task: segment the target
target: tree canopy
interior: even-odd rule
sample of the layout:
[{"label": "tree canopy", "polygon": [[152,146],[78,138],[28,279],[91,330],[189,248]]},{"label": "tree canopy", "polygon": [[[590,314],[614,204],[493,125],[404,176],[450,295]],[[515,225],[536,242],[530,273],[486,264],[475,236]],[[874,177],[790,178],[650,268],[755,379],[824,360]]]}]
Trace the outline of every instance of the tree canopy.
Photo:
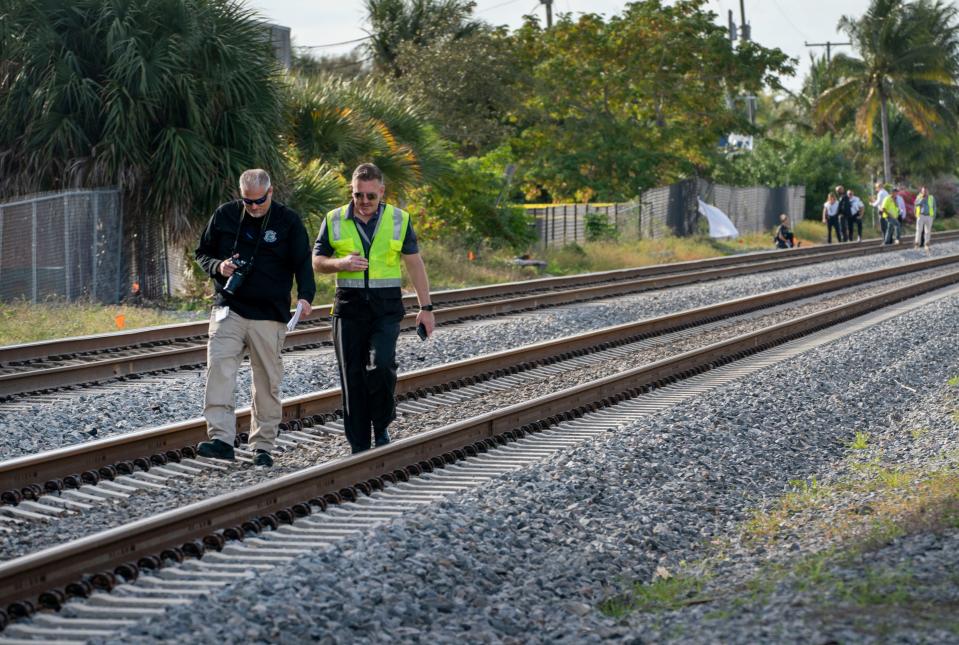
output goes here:
[{"label": "tree canopy", "polygon": [[721,137],[729,132],[748,130],[750,125],[727,105],[728,93],[757,92],[765,85],[778,86],[777,75],[792,72],[786,54],[751,43],[733,50],[726,31],[718,25],[702,0],[682,0],[668,4],[660,0],[644,0],[628,4],[622,14],[608,19],[589,13],[576,19],[562,14],[552,29],[546,30],[534,19],[529,19],[517,35],[521,61],[530,68],[532,78],[517,114],[518,135],[513,143],[532,193],[542,192],[555,199],[626,199],[646,188],[669,182],[708,166]]},{"label": "tree canopy", "polygon": [[839,55],[832,61],[832,73],[837,79],[835,86],[823,92],[818,101],[817,112],[821,120],[834,124],[851,113],[855,113],[855,130],[869,143],[878,118],[881,130],[883,173],[886,183],[893,180],[889,125],[890,109],[894,106],[916,131],[926,137],[956,125],[959,71],[959,11],[953,4],[935,0],[874,0],[862,17],[844,16],[838,25],[849,37],[861,57]]},{"label": "tree canopy", "polygon": [[0,78],[0,190],[7,193],[81,186],[118,185],[124,189],[131,214],[162,221],[173,235],[191,233],[198,213],[208,213],[246,167],[279,167],[277,140],[282,124],[281,88],[276,84],[277,64],[256,15],[228,0],[77,0],[67,3],[54,0],[2,0],[3,25]]}]

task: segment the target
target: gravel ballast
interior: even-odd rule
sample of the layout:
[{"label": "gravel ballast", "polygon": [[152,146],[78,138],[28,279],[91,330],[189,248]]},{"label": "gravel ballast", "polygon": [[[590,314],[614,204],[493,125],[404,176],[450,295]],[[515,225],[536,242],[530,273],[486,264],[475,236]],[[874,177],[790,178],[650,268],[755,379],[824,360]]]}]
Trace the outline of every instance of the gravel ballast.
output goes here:
[{"label": "gravel ballast", "polygon": [[[950,297],[855,333],[696,398],[471,491],[381,525],[371,533],[342,541],[338,549],[323,551],[128,629],[121,639],[131,642],[156,642],[187,636],[194,642],[306,640],[359,643],[391,640],[433,642],[591,642],[607,639],[641,642],[800,642],[892,640],[923,642],[958,639],[948,626],[919,624],[892,611],[880,637],[839,616],[808,614],[802,591],[785,586],[771,597],[733,608],[706,603],[668,614],[640,612],[617,621],[596,609],[639,583],[714,555],[716,544],[732,545],[717,576],[733,581],[748,578],[768,562],[829,549],[829,538],[811,531],[772,548],[754,549],[735,542],[755,509],[768,507],[798,480],[830,480],[846,475],[855,433],[866,434],[888,462],[921,469],[955,451],[958,433],[946,381],[959,370],[959,344],[951,322],[959,315],[959,297]],[[913,566],[927,603],[956,603],[955,531],[939,535],[903,537],[873,554],[884,567]],[[834,573],[854,580],[858,567],[853,559]]]},{"label": "gravel ballast", "polygon": [[[651,339],[629,346],[634,348],[629,354],[606,358],[586,367],[575,367],[567,362],[568,370],[558,374],[552,369],[538,375],[528,374],[528,382],[441,405],[431,398],[437,409],[415,414],[402,413],[390,428],[391,437],[399,439],[510,405],[588,382],[740,335],[757,331],[790,319],[806,315],[878,293],[894,285],[897,281],[882,281],[862,288],[848,289],[821,297],[807,299]],[[227,474],[216,471],[168,482],[169,488],[163,491],[137,491],[129,498],[98,504],[90,509],[47,522],[35,522],[21,530],[0,535],[0,560],[11,559],[90,534],[276,477],[347,455],[348,449],[345,440],[339,436],[318,435],[321,445],[303,445],[293,450],[277,454],[274,469],[262,470],[239,466]]]},{"label": "gravel ballast", "polygon": [[[767,291],[890,266],[896,266],[925,259],[923,252],[905,250],[881,254],[626,296],[622,298],[549,309],[502,318],[441,328],[432,340],[422,344],[415,336],[405,335],[399,341],[397,355],[401,370],[412,370],[644,318],[653,317]],[[172,375],[154,376],[95,389],[57,394],[51,402],[24,407],[23,403],[0,404],[0,460],[145,428],[201,415],[205,371],[191,370]],[[286,355],[282,397],[287,397],[339,386],[333,351],[321,350]],[[244,365],[238,378],[237,405],[241,407],[249,404],[249,369]],[[934,246],[933,255],[959,252],[959,241]]]}]

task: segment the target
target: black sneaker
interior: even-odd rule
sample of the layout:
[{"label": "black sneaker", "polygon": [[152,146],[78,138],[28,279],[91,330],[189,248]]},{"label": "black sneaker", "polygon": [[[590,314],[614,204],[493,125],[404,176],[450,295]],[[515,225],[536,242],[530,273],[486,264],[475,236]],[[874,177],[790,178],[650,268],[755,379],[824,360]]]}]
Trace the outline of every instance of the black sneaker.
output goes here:
[{"label": "black sneaker", "polygon": [[384,446],[389,444],[391,440],[388,431],[389,430],[385,428],[381,430],[376,430],[374,433],[374,446],[379,447]]},{"label": "black sneaker", "polygon": [[268,451],[261,449],[256,449],[253,461],[254,466],[261,467],[273,467],[273,459]]},{"label": "black sneaker", "polygon": [[197,454],[203,457],[227,460],[235,460],[235,454],[234,447],[228,443],[218,439],[211,440],[213,441],[199,443],[197,449]]}]

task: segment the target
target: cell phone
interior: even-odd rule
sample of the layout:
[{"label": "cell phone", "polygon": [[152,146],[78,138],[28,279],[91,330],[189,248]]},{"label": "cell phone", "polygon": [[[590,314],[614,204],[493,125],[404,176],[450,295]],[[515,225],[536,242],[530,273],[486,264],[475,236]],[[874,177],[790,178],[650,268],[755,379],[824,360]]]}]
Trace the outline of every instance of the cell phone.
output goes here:
[{"label": "cell phone", "polygon": [[421,322],[417,325],[416,332],[420,339],[424,341],[428,338],[427,330],[426,329],[425,324]]}]

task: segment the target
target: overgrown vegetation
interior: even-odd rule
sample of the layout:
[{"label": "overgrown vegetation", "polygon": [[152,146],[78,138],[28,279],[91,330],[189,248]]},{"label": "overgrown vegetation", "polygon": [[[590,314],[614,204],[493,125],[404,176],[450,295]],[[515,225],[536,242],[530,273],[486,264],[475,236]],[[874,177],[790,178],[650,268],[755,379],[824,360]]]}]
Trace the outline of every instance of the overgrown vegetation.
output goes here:
[{"label": "overgrown vegetation", "polygon": [[[138,268],[148,273],[145,234],[192,241],[216,203],[235,197],[235,178],[244,167],[265,166],[274,175],[277,197],[303,213],[313,231],[324,212],[348,200],[349,171],[363,160],[379,164],[388,177],[388,198],[413,212],[425,240],[478,253],[529,251],[530,229],[522,202],[631,200],[648,188],[694,177],[751,185],[803,184],[807,187],[806,216],[817,217],[826,192],[840,182],[869,202],[872,179],[879,174],[931,185],[943,217],[955,212],[959,138],[953,125],[959,102],[959,29],[956,8],[933,0],[873,0],[863,16],[845,16],[839,23],[856,47],[851,55],[816,60],[799,93],[786,93],[779,82],[795,68],[782,51],[746,41],[733,44],[706,0],[637,0],[613,15],[559,13],[550,29],[531,16],[516,30],[484,23],[471,0],[365,0],[365,26],[371,37],[351,54],[322,59],[296,55],[290,72],[277,68],[257,15],[230,0],[113,0],[52,3],[41,0],[0,0],[0,196],[72,186],[121,186]],[[587,220],[588,242],[609,243],[617,233],[600,217]],[[756,145],[750,150],[720,147],[730,133],[752,134]],[[818,243],[823,237],[792,213],[797,234],[804,243]],[[715,243],[715,249],[768,248],[768,241],[747,240]],[[751,124],[739,96],[758,95],[758,118]],[[145,297],[158,298],[163,285],[140,281]]]}]

